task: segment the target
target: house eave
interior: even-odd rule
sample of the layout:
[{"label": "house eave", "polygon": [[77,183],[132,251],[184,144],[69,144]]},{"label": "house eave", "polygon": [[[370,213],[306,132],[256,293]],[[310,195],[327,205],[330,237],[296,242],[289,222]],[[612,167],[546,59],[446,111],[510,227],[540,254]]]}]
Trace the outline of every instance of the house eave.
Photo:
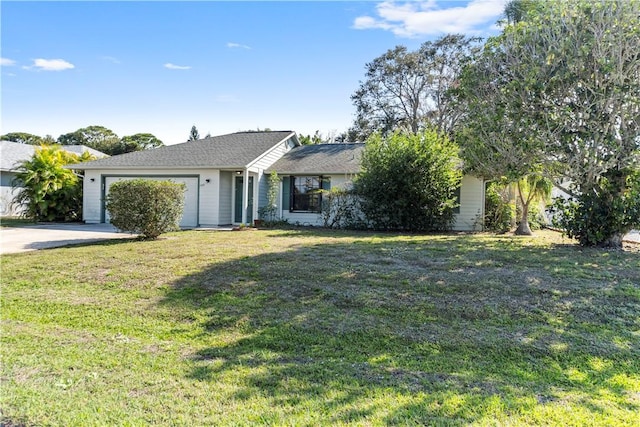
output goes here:
[{"label": "house eave", "polygon": [[172,165],[158,166],[138,165],[116,166],[95,166],[85,167],[80,164],[74,164],[63,166],[67,169],[82,170],[166,170],[179,169],[192,170],[203,169],[226,170],[239,170],[247,168],[247,166],[231,165],[218,166],[206,165]]},{"label": "house eave", "polygon": [[[280,175],[314,175],[312,176],[319,175],[356,175],[360,173],[360,171],[320,171],[316,171],[310,170],[312,171],[275,171]],[[273,169],[268,169],[266,173],[270,173],[274,171]]]}]

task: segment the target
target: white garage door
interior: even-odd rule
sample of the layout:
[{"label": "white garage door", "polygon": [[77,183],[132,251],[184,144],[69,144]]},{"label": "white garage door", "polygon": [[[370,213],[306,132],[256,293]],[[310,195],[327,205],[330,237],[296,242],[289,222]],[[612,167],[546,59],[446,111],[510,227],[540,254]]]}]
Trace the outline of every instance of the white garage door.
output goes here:
[{"label": "white garage door", "polygon": [[[178,183],[183,183],[186,185],[184,209],[182,217],[180,221],[180,227],[185,228],[198,227],[198,178],[194,177],[181,177],[159,176],[157,177],[105,177],[105,199],[108,194],[110,186],[115,182],[126,180],[143,178],[141,179],[167,180]],[[105,209],[105,222],[109,223],[109,214]]]}]

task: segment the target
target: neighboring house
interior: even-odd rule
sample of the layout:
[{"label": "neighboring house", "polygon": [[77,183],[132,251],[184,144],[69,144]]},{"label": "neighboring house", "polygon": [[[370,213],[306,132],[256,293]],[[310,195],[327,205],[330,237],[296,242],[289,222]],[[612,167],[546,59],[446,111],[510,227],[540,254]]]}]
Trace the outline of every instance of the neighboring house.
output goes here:
[{"label": "neighboring house", "polygon": [[[321,196],[307,189],[350,185],[352,179],[360,170],[359,162],[364,144],[326,144],[301,146],[294,131],[270,131],[266,132],[242,132],[219,136],[137,152],[119,155],[73,166],[85,171],[83,211],[83,221],[90,223],[102,223],[110,221],[105,206],[105,200],[111,185],[120,180],[139,178],[166,179],[186,184],[184,213],[180,223],[182,228],[209,227],[236,224],[249,224],[258,218],[258,210],[267,204],[268,174],[275,170],[281,177],[278,212],[284,218],[295,224],[323,225],[319,211]],[[463,178],[460,199],[460,212],[456,214],[456,230],[479,230],[478,219],[482,217],[484,202],[483,181],[467,176]]]},{"label": "neighboring house", "polygon": [[[38,146],[7,141],[0,141],[0,215],[5,216],[17,216],[22,212],[22,208],[14,203],[14,199],[20,188],[13,188],[13,182],[17,172],[16,170],[23,161],[31,159]],[[83,145],[66,145],[61,147],[65,150],[79,155],[86,151],[97,157],[105,157],[106,154]]]}]

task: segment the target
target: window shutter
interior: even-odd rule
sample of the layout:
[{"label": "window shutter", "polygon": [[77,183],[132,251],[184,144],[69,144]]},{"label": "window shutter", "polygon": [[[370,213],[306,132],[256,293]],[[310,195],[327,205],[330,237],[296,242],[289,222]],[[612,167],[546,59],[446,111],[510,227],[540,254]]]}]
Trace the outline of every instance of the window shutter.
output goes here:
[{"label": "window shutter", "polygon": [[282,179],[282,211],[287,210],[286,211],[290,210],[291,187],[291,178],[288,176],[284,176]]},{"label": "window shutter", "polygon": [[456,206],[452,209],[454,214],[459,214],[460,212],[461,192],[461,188],[460,186],[455,189],[453,193],[453,197],[455,198],[455,202]]},{"label": "window shutter", "polygon": [[331,182],[330,177],[328,177],[324,176],[326,177],[321,177],[321,181],[322,183],[321,185],[323,190],[327,190],[327,191],[331,189]]}]

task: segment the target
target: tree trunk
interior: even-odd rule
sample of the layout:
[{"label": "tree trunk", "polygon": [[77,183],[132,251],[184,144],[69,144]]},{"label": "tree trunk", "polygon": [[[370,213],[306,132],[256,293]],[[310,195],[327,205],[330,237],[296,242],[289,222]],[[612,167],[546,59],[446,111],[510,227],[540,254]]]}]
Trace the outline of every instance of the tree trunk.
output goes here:
[{"label": "tree trunk", "polygon": [[529,236],[533,235],[529,225],[528,216],[529,206],[529,202],[525,202],[527,203],[523,203],[522,210],[522,214],[521,218],[520,223],[514,234],[517,235],[525,235]]},{"label": "tree trunk", "polygon": [[605,240],[597,246],[605,248],[622,249],[623,247],[623,234],[621,233],[614,233],[614,234],[605,239]]}]

